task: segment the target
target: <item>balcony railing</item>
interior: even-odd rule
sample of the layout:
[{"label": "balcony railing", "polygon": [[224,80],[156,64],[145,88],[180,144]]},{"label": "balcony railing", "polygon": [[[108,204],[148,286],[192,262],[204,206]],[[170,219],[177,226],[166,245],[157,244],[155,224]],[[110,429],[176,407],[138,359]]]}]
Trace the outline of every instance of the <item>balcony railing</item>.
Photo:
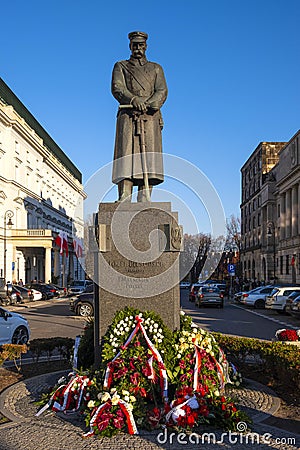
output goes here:
[{"label": "balcony railing", "polygon": [[11,232],[11,237],[52,237],[52,230],[46,229],[12,229]]}]

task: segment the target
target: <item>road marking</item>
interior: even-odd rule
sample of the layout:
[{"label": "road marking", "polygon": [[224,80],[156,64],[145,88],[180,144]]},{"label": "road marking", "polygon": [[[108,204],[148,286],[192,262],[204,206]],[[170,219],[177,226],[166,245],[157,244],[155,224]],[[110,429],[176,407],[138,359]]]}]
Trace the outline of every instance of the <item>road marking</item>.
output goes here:
[{"label": "road marking", "polygon": [[250,313],[266,319],[274,322],[289,328],[290,329],[294,329],[296,330],[300,328],[298,327],[296,327],[285,322],[282,322],[281,320],[266,316],[265,315],[242,307],[234,304],[230,304],[233,306],[237,308],[241,309]]}]

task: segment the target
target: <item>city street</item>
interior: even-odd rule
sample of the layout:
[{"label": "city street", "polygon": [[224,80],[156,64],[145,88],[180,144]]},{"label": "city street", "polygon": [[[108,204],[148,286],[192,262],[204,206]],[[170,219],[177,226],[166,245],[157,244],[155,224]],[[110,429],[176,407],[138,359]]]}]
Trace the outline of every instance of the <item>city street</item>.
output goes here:
[{"label": "city street", "polygon": [[187,314],[193,317],[193,321],[201,327],[209,331],[214,331],[226,334],[271,340],[275,337],[275,332],[279,329],[291,327],[300,328],[300,321],[288,315],[280,315],[275,311],[260,309],[255,309],[234,303],[233,300],[225,299],[224,309],[208,307],[197,308],[194,303],[188,301],[189,289],[181,289],[181,305]]},{"label": "city street", "polygon": [[[219,332],[227,334],[271,340],[275,338],[275,333],[278,329],[291,327],[300,328],[300,321],[288,315],[280,315],[275,311],[255,309],[233,303],[233,301],[226,298],[224,307],[223,309],[207,307],[198,308],[188,300],[188,289],[181,289],[181,305],[185,312],[193,318],[193,321],[206,330]],[[75,315],[69,309],[69,298],[61,298],[63,299],[35,302],[17,306],[10,306],[9,309],[20,313],[28,319],[31,330],[31,339],[46,337],[55,337],[55,336],[76,338],[74,337],[81,333],[85,322],[84,318]]]},{"label": "city street", "polygon": [[59,299],[27,303],[16,306],[9,306],[7,309],[21,314],[28,320],[31,331],[31,339],[55,337],[67,337],[74,338],[82,332],[85,320],[78,316],[74,316],[72,312],[69,309],[69,298],[63,298]]}]

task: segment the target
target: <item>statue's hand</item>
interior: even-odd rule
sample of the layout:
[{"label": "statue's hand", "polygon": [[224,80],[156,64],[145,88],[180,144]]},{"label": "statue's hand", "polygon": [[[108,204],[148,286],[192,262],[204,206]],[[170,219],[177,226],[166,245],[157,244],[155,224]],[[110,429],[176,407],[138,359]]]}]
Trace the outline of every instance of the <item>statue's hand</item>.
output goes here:
[{"label": "statue's hand", "polygon": [[142,112],[146,112],[147,108],[147,106],[143,98],[136,97],[132,99],[132,104],[134,108],[135,109]]}]

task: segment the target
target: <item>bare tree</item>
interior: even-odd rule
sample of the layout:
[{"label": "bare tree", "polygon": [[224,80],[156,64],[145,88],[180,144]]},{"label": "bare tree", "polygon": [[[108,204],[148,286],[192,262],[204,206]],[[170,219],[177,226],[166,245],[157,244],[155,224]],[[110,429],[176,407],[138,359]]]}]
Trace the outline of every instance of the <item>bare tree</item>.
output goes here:
[{"label": "bare tree", "polygon": [[242,244],[241,233],[241,222],[240,218],[233,215],[232,214],[228,220],[227,218],[226,229],[227,227],[226,251],[230,251],[231,257],[230,255],[231,260],[236,266],[236,274],[240,277],[242,273],[241,266],[240,257]]},{"label": "bare tree", "polygon": [[211,239],[209,235],[202,233],[195,235],[184,234],[184,249],[180,255],[180,280],[189,277],[189,282],[194,282],[198,280],[200,274],[205,262],[210,245]]},{"label": "bare tree", "polygon": [[238,251],[240,254],[241,248],[241,222],[240,218],[233,215],[231,215],[229,219],[228,218],[226,223],[227,233],[226,248],[230,248],[229,247],[233,250]]}]

